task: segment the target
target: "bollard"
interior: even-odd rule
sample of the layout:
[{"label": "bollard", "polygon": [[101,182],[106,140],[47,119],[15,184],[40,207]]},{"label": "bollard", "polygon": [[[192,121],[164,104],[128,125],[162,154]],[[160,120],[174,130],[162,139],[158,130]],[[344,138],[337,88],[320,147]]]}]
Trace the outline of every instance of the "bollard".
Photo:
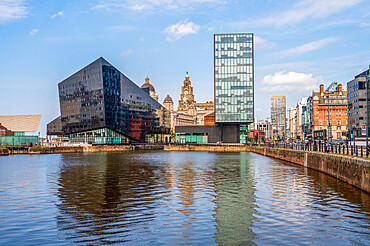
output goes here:
[{"label": "bollard", "polygon": [[363,146],[361,146],[361,157],[363,157]]}]

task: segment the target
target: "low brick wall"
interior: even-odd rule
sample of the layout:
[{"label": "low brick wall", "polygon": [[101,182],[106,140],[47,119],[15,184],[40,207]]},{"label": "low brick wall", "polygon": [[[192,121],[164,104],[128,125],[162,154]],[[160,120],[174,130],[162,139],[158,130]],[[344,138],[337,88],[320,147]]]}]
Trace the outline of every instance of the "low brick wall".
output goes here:
[{"label": "low brick wall", "polygon": [[9,155],[9,150],[6,148],[0,148],[0,156],[5,156]]},{"label": "low brick wall", "polygon": [[168,146],[164,146],[164,150],[167,151],[191,151],[210,152],[247,152],[251,151],[250,148],[251,147],[243,146],[195,146],[175,145],[172,145]]},{"label": "low brick wall", "polygon": [[107,145],[85,146],[81,146],[59,147],[42,147],[40,146],[25,148],[24,151],[16,151],[12,153],[6,148],[0,148],[0,155],[19,154],[47,154],[68,153],[91,152],[112,152],[117,151],[140,150],[163,150],[165,145],[154,145],[149,144],[147,145]]},{"label": "low brick wall", "polygon": [[123,151],[132,150],[132,147],[128,145],[99,145],[95,146],[83,146],[83,152],[108,152]]},{"label": "low brick wall", "polygon": [[83,152],[110,152],[119,151],[138,150],[163,150],[164,146],[162,145],[97,145],[95,146],[83,146]]},{"label": "low brick wall", "polygon": [[285,149],[260,147],[234,146],[165,146],[164,151],[193,151],[216,152],[252,152],[286,161],[307,167],[335,177],[367,192],[370,193],[370,161],[359,158],[333,154]]},{"label": "low brick wall", "polygon": [[48,154],[65,153],[72,153],[83,152],[83,147],[75,146],[77,147],[30,147],[28,151],[28,154]]}]

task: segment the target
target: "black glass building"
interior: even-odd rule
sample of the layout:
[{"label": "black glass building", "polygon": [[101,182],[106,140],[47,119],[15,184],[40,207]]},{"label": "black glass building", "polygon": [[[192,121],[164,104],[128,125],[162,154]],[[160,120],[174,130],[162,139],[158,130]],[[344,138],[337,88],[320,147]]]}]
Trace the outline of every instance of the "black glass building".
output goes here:
[{"label": "black glass building", "polygon": [[124,143],[135,140],[138,141],[143,141],[147,132],[155,132],[162,127],[158,117],[158,112],[164,108],[146,92],[139,87],[123,74],[104,59],[100,58],[90,64],[58,84],[61,116],[62,130],[63,134],[70,137],[71,142],[83,142],[95,144],[117,144]]},{"label": "black glass building", "polygon": [[216,123],[221,123],[248,124],[253,122],[254,110],[254,62],[253,33],[244,33],[242,34],[214,34],[214,66],[215,120]]}]

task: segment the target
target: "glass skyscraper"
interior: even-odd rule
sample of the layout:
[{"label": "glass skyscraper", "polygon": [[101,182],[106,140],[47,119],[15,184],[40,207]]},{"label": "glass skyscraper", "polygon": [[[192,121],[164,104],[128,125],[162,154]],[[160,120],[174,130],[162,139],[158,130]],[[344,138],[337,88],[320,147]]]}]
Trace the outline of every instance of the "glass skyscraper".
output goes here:
[{"label": "glass skyscraper", "polygon": [[243,34],[214,34],[214,66],[215,120],[216,124],[233,124],[246,125],[253,122],[254,114],[254,58],[253,33],[245,33]]}]

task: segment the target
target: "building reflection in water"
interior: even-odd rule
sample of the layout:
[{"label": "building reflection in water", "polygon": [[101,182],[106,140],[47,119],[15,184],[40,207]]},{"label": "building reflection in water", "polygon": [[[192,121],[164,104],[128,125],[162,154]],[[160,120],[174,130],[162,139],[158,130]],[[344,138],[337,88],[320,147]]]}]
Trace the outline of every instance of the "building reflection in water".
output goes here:
[{"label": "building reflection in water", "polygon": [[[301,244],[309,244],[315,234],[316,242],[330,238],[330,242],[340,242],[343,232],[347,238],[366,241],[366,233],[362,234],[363,230],[362,225],[368,225],[369,201],[369,195],[347,184],[327,175],[283,162],[251,153],[149,152],[133,152],[76,154],[61,154],[61,162],[56,194],[58,198],[56,204],[58,209],[57,222],[59,238],[69,243],[98,244],[123,243],[137,244],[214,245],[264,244],[268,245],[283,244],[291,244],[298,237]],[[348,235],[351,230],[357,233]]]},{"label": "building reflection in water", "polygon": [[164,175],[164,169],[150,165],[144,162],[136,162],[125,155],[120,155],[109,153],[97,153],[85,155],[82,162],[80,158],[76,158],[72,155],[63,155],[65,165],[62,166],[60,172],[58,196],[61,201],[57,204],[60,214],[57,218],[59,228],[64,238],[79,243],[120,243],[130,241],[130,231],[141,224],[143,228],[154,220],[154,210],[158,199],[155,195]]},{"label": "building reflection in water", "polygon": [[215,213],[217,232],[215,236],[217,243],[221,245],[228,245],[253,244],[252,240],[256,237],[251,228],[255,219],[255,215],[257,214],[255,200],[255,186],[253,165],[249,160],[249,153],[234,153],[220,156],[215,165],[215,181],[216,197],[215,202],[216,206]]},{"label": "building reflection in water", "polygon": [[[214,206],[213,202],[215,198],[214,187],[214,163],[217,155],[210,153],[193,153],[190,156],[189,153],[173,152],[168,152],[168,164],[166,172],[166,178],[169,185],[170,193],[165,199],[166,212],[165,216],[169,218],[166,222],[168,227],[167,239],[174,242],[179,245],[188,245],[194,243],[194,237],[198,237],[197,239],[199,244],[205,244],[214,243],[212,227],[214,223],[212,213]],[[176,236],[172,235],[173,227],[178,228]]]}]

